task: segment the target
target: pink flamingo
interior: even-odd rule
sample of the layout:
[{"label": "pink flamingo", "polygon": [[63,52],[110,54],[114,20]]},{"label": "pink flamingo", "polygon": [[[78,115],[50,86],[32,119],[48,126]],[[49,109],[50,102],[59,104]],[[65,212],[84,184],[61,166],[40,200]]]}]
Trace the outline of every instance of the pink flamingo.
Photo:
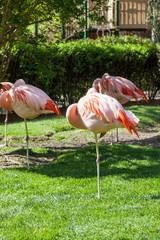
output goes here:
[{"label": "pink flamingo", "polygon": [[[107,73],[106,73],[101,77],[103,78],[98,78],[94,80],[92,87],[94,87],[99,93],[106,94],[118,100],[121,104],[125,104],[126,103],[132,99],[136,99],[137,103],[139,98],[143,98],[146,102],[148,102],[147,98],[143,91],[135,86],[132,82],[127,79],[117,76],[111,76]],[[118,140],[118,127],[116,130],[117,142]],[[112,142],[113,144],[113,140],[112,138]]]},{"label": "pink flamingo", "polygon": [[131,133],[134,131],[138,137],[139,137],[137,132],[135,128],[138,124],[139,120],[131,111],[124,110],[122,106],[116,99],[106,95],[98,93],[94,87],[88,90],[87,94],[78,101],[78,103],[69,106],[66,112],[66,116],[69,123],[73,126],[77,128],[83,129],[87,129],[91,131],[95,134],[96,147],[97,159],[96,158],[97,166],[97,170],[98,192],[98,198],[100,198],[99,177],[99,163],[100,161],[98,144],[97,135],[99,133],[103,136],[106,132],[106,131],[110,130],[114,128],[125,128]]},{"label": "pink flamingo", "polygon": [[[9,90],[13,85],[13,83],[9,82],[1,82],[0,84],[2,85],[2,89],[0,89],[0,95],[4,92]],[[5,143],[2,145],[0,145],[1,146],[7,146],[7,130],[8,116],[8,110],[6,110],[5,126]]]},{"label": "pink flamingo", "polygon": [[1,107],[7,110],[11,110],[15,112],[16,114],[22,118],[24,118],[25,123],[26,135],[27,155],[27,159],[28,171],[29,169],[29,160],[28,143],[29,137],[28,132],[27,123],[26,119],[33,119],[43,113],[51,113],[55,112],[60,118],[61,113],[58,107],[46,93],[40,89],[34,86],[25,83],[24,79],[20,79],[15,82],[15,83],[10,90],[6,91],[0,95],[0,107]]}]

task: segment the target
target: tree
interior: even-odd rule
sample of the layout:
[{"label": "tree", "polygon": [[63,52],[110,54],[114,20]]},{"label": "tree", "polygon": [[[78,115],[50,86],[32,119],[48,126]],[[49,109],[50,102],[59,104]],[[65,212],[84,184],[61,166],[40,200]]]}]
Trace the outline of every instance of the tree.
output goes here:
[{"label": "tree", "polygon": [[153,43],[159,43],[160,46],[160,0],[148,0],[148,21],[150,22],[152,30],[152,39]]},{"label": "tree", "polygon": [[[10,61],[12,48],[14,44],[18,41],[28,26],[35,23],[47,21],[52,19],[58,16],[62,22],[69,22],[73,18],[78,18],[82,15],[84,10],[82,6],[84,1],[80,0],[31,0],[2,0],[0,3],[0,62],[0,82],[5,78],[8,66]],[[106,4],[106,0],[89,0],[94,3],[94,8],[98,9],[105,4]]]}]

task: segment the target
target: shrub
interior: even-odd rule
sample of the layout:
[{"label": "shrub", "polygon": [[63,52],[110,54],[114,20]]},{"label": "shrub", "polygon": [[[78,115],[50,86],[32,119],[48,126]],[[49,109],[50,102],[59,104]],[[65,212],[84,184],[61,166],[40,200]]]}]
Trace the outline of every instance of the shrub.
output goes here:
[{"label": "shrub", "polygon": [[58,103],[64,106],[78,101],[79,98],[85,94],[88,89],[92,86],[93,80],[107,72],[111,75],[119,75],[128,79],[135,83],[137,87],[150,92],[150,97],[154,98],[155,94],[160,88],[159,80],[160,76],[158,64],[157,45],[153,45],[149,40],[140,40],[138,44],[135,38],[112,38],[93,40],[89,39],[85,40],[72,41],[65,43],[54,44],[50,43],[34,45],[30,44],[19,44],[14,47],[12,57],[8,71],[9,75],[9,80],[13,82],[22,77],[26,82],[37,86],[44,90],[48,95]]}]

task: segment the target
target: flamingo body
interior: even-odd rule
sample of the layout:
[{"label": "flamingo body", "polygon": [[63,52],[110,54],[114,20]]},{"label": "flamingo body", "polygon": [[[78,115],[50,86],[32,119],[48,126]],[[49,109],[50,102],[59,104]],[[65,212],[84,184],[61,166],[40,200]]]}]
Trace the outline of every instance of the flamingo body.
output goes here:
[{"label": "flamingo body", "polygon": [[127,129],[131,134],[132,130],[137,134],[138,137],[138,134],[135,128],[138,124],[139,120],[138,119],[132,112],[124,110],[121,104],[115,99],[107,95],[102,95],[104,94],[97,93],[95,89],[91,88],[88,92],[86,96],[82,97],[79,101],[78,104],[74,104],[70,106],[67,110],[66,115],[68,120],[74,127],[83,129],[87,129],[91,131],[96,134],[99,133],[104,133],[109,130],[115,128],[127,128]]},{"label": "flamingo body", "polygon": [[5,109],[9,110],[13,110],[16,114],[22,118],[29,119],[31,119],[35,118],[41,114],[46,113],[56,112],[59,117],[61,115],[60,111],[56,105],[47,94],[40,89],[28,84],[25,84],[24,80],[20,79],[19,81],[18,79],[10,90],[3,93],[0,98],[0,106]]},{"label": "flamingo body", "polygon": [[135,128],[138,124],[139,120],[133,113],[129,111],[125,111],[120,103],[115,99],[109,96],[98,93],[95,88],[91,88],[84,97],[79,100],[77,104],[73,104],[69,106],[66,112],[66,116],[69,123],[73,126],[77,128],[83,129],[87,129],[91,131],[95,134],[96,147],[97,159],[96,158],[97,166],[97,171],[98,193],[98,198],[100,198],[99,175],[99,164],[100,160],[97,135],[99,133],[103,134],[107,131],[113,128],[124,127],[131,133],[134,131],[138,137],[139,137],[137,132]]},{"label": "flamingo body", "polygon": [[[138,102],[139,97],[140,98],[142,98],[147,102],[148,102],[147,98],[143,91],[135,86],[132,82],[127,79],[117,76],[111,76],[107,73],[106,73],[101,77],[103,78],[98,78],[93,82],[93,86],[99,93],[106,94],[116,99],[122,104],[124,104],[133,99],[134,99]],[[116,130],[116,135],[117,141],[118,143],[118,127]],[[111,144],[113,144],[113,139],[112,130],[111,133]]]},{"label": "flamingo body", "polygon": [[138,102],[138,98],[142,98],[146,101],[148,102],[147,98],[143,91],[135,86],[132,82],[127,79],[117,76],[115,76],[117,77],[111,76],[107,73],[106,73],[100,78],[96,79],[93,83],[93,87],[96,88],[97,91],[103,94],[106,94],[115,98],[122,104],[124,104],[132,99],[134,99]]},{"label": "flamingo body", "polygon": [[59,117],[62,114],[57,106],[47,94],[42,90],[38,88],[31,85],[25,83],[24,79],[20,79],[15,82],[15,84],[7,91],[3,92],[0,96],[0,107],[1,107],[7,110],[11,110],[15,112],[16,114],[22,118],[24,118],[26,131],[27,154],[27,160],[28,168],[29,170],[29,162],[28,145],[28,141],[29,139],[27,125],[26,119],[31,119],[35,118],[41,114],[44,113],[51,113],[55,112]]},{"label": "flamingo body", "polygon": [[[9,82],[1,82],[0,84],[2,85],[2,89],[0,89],[0,95],[6,91],[8,91],[13,85],[13,83]],[[7,130],[8,116],[8,110],[6,110],[5,126],[5,143],[2,145],[0,145],[1,146],[7,146]]]}]

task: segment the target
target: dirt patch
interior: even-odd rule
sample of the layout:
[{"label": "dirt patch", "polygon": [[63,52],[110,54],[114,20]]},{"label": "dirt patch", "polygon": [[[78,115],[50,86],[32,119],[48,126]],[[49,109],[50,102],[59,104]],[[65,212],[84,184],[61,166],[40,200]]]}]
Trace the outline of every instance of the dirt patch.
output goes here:
[{"label": "dirt patch", "polygon": [[[61,132],[61,135],[66,135],[66,138],[62,139],[56,139],[56,136],[52,136],[50,137],[46,136],[42,137],[30,137],[29,147],[30,159],[30,166],[36,165],[40,165],[48,163],[56,160],[57,156],[69,151],[75,151],[83,147],[88,145],[95,144],[95,140],[93,134],[89,132],[84,132],[80,130],[75,131],[67,132]],[[0,152],[0,168],[21,167],[26,167],[26,147],[25,138],[21,137],[13,137],[9,139],[8,147],[1,147]],[[128,132],[124,132],[124,130],[119,129],[119,140],[118,144],[127,144],[145,146],[151,146],[155,147],[160,148],[160,125],[155,127],[150,128],[150,131],[144,132],[138,131],[140,137],[139,140],[135,134],[129,134]],[[109,131],[103,138],[99,139],[100,143],[108,145],[111,141],[111,136]],[[40,148],[42,152],[38,153],[33,149]],[[114,139],[115,141],[115,131],[113,131]],[[67,133],[70,136],[67,138]],[[8,149],[15,149],[11,150]]]}]

